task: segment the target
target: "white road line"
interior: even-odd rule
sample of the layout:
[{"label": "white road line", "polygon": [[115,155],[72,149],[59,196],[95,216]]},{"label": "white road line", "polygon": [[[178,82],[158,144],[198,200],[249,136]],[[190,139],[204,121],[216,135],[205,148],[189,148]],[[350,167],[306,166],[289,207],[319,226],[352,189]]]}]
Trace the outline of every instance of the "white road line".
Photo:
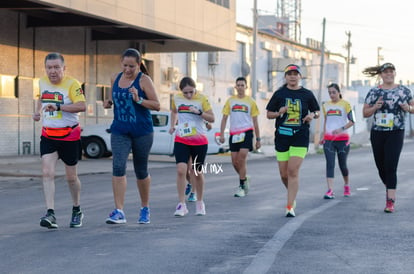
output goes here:
[{"label": "white road line", "polygon": [[286,242],[290,239],[293,234],[302,224],[306,220],[314,215],[319,213],[339,203],[339,200],[333,200],[335,201],[330,201],[319,207],[293,218],[288,222],[279,230],[275,234],[264,246],[257,254],[249,266],[245,269],[244,274],[256,274],[267,273],[275,261],[278,253],[282,248]]}]

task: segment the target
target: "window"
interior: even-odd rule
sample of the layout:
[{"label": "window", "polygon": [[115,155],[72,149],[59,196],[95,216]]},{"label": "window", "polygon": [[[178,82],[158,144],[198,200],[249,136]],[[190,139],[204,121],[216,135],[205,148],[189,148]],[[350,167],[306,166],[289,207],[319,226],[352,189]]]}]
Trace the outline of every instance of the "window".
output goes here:
[{"label": "window", "polygon": [[156,114],[152,114],[152,119],[154,128],[155,127],[161,127],[168,126],[168,115]]},{"label": "window", "polygon": [[108,99],[108,97],[110,90],[110,86],[102,85],[97,85],[96,88],[96,101],[105,101],[103,100]]},{"label": "window", "polygon": [[0,98],[16,98],[16,88],[15,90],[16,84],[16,80],[15,82],[16,77],[14,76],[4,75],[0,75]]},{"label": "window", "polygon": [[229,8],[229,0],[207,0],[218,5],[222,6],[226,8]]},{"label": "window", "polygon": [[33,98],[36,99],[36,100],[40,98],[40,93],[39,78],[34,78],[33,81]]}]

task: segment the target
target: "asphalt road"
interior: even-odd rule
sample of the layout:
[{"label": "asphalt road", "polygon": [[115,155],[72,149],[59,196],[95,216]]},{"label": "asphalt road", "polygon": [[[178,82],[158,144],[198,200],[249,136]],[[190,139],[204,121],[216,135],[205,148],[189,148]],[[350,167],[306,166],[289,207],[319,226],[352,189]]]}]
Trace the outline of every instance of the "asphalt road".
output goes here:
[{"label": "asphalt road", "polygon": [[[336,200],[326,200],[322,198],[326,188],[324,175],[325,165],[324,155],[309,155],[302,166],[300,188],[297,200],[296,218],[284,218],[284,208],[286,201],[286,192],[280,181],[276,162],[274,158],[257,159],[249,163],[249,172],[252,177],[251,193],[243,198],[234,198],[233,194],[237,186],[237,178],[229,162],[211,164],[222,164],[222,172],[206,174],[206,216],[195,216],[194,204],[188,203],[190,214],[180,219],[173,216],[177,200],[174,164],[160,166],[151,170],[153,181],[151,193],[151,225],[135,224],[138,217],[138,193],[134,182],[130,180],[127,191],[125,211],[128,221],[127,225],[107,225],[104,220],[113,208],[111,178],[109,173],[82,175],[82,206],[85,214],[84,225],[78,229],[69,228],[71,204],[69,192],[63,178],[57,178],[56,197],[56,212],[59,226],[58,230],[48,230],[39,226],[39,218],[45,212],[40,178],[17,178],[0,184],[0,197],[3,220],[0,227],[0,252],[1,264],[0,273],[44,273],[48,272],[69,273],[414,273],[414,229],[413,212],[414,180],[412,174],[412,163],[414,159],[414,143],[406,143],[400,160],[399,181],[395,213],[387,214],[382,211],[385,205],[385,190],[378,177],[370,148],[352,149],[349,159],[349,165],[353,195],[348,198],[342,197],[342,181],[338,177],[335,182]],[[128,178],[134,178],[129,170]]]}]

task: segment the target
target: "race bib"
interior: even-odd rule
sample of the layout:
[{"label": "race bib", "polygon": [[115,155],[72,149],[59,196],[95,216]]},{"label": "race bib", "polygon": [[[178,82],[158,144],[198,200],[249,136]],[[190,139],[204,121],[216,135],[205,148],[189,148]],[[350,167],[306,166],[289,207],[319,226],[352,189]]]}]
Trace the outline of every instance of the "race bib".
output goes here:
[{"label": "race bib", "polygon": [[394,114],[390,113],[379,113],[375,115],[376,125],[382,127],[392,128],[394,124],[393,125],[394,119]]},{"label": "race bib", "polygon": [[43,118],[50,119],[61,119],[62,117],[62,112],[60,111],[47,111],[43,112]]},{"label": "race bib", "polygon": [[232,135],[232,143],[240,143],[244,141],[245,139],[245,134],[243,131],[243,133]]},{"label": "race bib", "polygon": [[179,129],[179,136],[182,137],[187,137],[191,136],[196,135],[197,131],[195,125],[193,123],[189,122],[181,125]]}]

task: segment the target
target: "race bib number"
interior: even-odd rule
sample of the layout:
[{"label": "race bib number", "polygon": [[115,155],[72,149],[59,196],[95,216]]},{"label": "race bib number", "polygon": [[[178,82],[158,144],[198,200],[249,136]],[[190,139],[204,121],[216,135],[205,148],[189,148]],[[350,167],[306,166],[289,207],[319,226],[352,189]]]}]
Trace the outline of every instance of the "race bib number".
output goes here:
[{"label": "race bib number", "polygon": [[393,125],[394,119],[394,114],[390,113],[379,113],[375,115],[376,121],[376,125],[382,127],[392,128],[394,124]]},{"label": "race bib number", "polygon": [[43,112],[43,118],[50,119],[61,119],[62,117],[62,112],[60,111],[47,111]]},{"label": "race bib number", "polygon": [[244,141],[245,139],[245,133],[242,133],[238,134],[232,135],[232,143],[240,143]]},{"label": "race bib number", "polygon": [[179,129],[179,136],[182,137],[187,137],[191,136],[196,135],[197,131],[195,125],[192,123],[185,123],[181,125]]}]

